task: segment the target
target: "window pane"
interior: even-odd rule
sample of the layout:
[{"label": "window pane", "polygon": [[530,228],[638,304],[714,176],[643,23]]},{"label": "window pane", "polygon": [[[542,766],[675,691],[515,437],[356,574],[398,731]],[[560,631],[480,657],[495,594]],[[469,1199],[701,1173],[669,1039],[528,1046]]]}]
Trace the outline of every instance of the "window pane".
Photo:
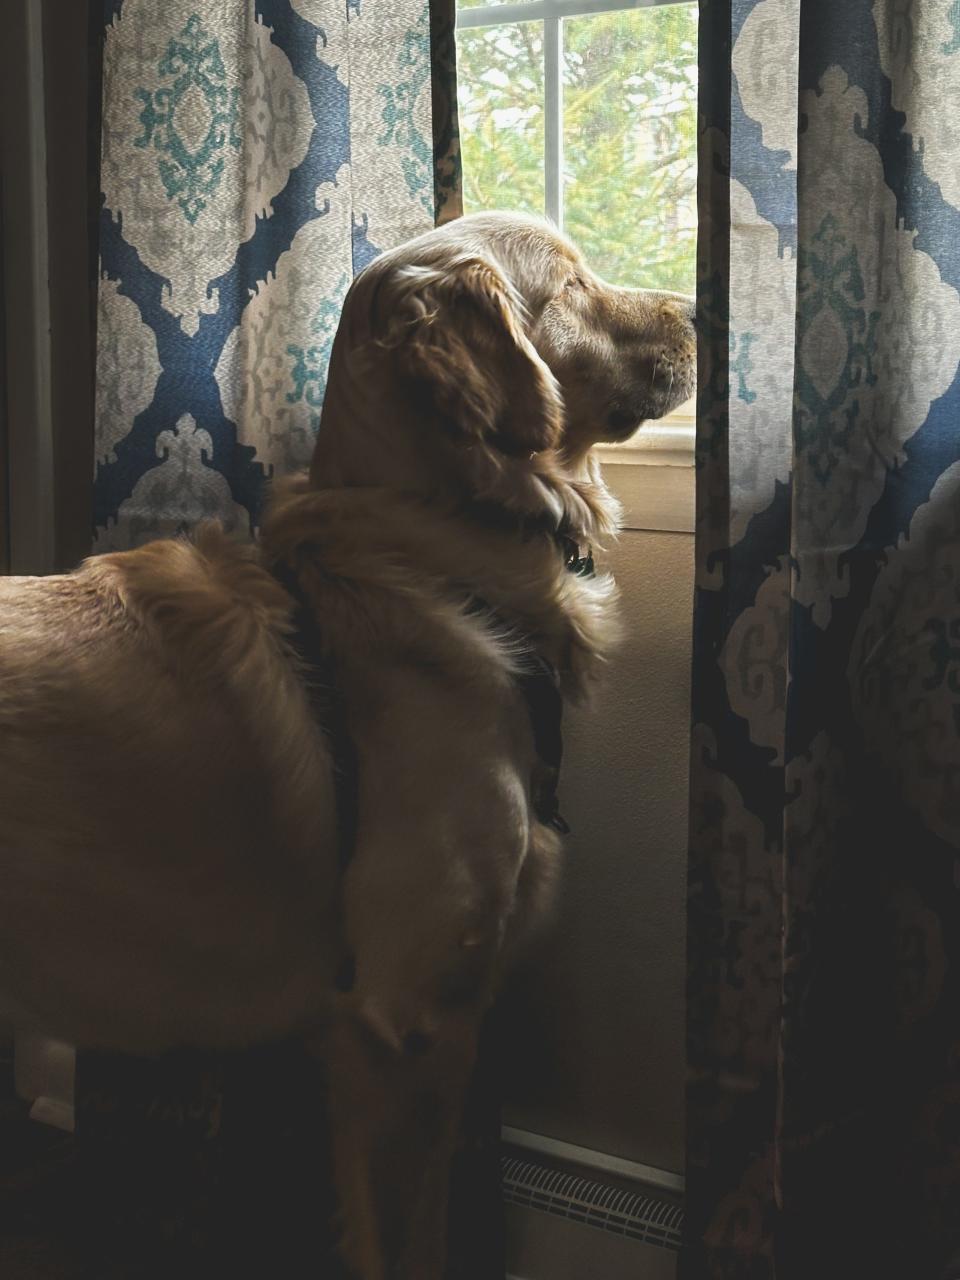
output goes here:
[{"label": "window pane", "polygon": [[468,9],[484,7],[488,5],[496,5],[510,2],[510,0],[457,0],[457,9]]},{"label": "window pane", "polygon": [[567,19],[564,23],[564,174],[565,228],[584,253],[592,268],[612,282],[624,285],[667,288],[692,293],[695,279],[696,186],[697,4],[681,3]]},{"label": "window pane", "polygon": [[544,184],[543,161],[544,133],[543,44],[542,21],[460,30],[457,36],[460,117],[465,211],[508,209],[542,214],[544,210]]}]

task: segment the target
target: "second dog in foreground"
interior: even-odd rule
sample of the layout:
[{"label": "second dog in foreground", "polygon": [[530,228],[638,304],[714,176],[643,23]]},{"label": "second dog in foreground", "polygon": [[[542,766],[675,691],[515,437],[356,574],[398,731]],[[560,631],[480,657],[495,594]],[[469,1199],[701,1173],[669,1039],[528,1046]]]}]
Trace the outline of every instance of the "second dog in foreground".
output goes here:
[{"label": "second dog in foreground", "polygon": [[[292,1033],[307,1034],[328,1064],[344,1257],[362,1280],[430,1280],[443,1274],[445,1188],[478,1027],[503,967],[545,911],[560,843],[539,802],[550,772],[522,686],[531,660],[553,674],[564,698],[583,696],[616,632],[613,582],[569,569],[617,528],[617,511],[589,450],[599,440],[623,439],[689,396],[694,378],[692,303],[679,295],[612,288],[593,275],[571,243],[538,219],[494,214],[465,217],[379,258],[353,282],[335,342],[311,473],[277,486],[257,548],[239,547],[216,529],[90,560],[71,576],[0,580],[0,996],[13,1017],[76,1044],[150,1053],[178,1045],[237,1046]],[[356,767],[356,809],[349,860],[342,872],[333,761],[310,684],[333,674]],[[306,617],[316,637],[318,668],[310,671],[295,633]]]}]

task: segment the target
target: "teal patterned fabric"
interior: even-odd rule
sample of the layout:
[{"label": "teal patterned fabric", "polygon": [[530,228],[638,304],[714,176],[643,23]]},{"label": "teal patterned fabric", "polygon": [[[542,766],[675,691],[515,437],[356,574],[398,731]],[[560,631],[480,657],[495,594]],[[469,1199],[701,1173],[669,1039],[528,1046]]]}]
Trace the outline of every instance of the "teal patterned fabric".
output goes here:
[{"label": "teal patterned fabric", "polygon": [[328,358],[343,296],[355,273],[381,251],[433,226],[440,202],[446,211],[458,188],[452,3],[419,0],[280,0],[106,0],[104,10],[103,89],[95,502],[96,550],[124,548],[216,516],[241,535],[255,527],[265,481],[309,462],[323,396]]},{"label": "teal patterned fabric", "polygon": [[960,1271],[960,6],[941,0],[702,0],[699,301],[701,345],[689,907],[687,1240],[682,1267],[684,1280],[944,1280]]}]

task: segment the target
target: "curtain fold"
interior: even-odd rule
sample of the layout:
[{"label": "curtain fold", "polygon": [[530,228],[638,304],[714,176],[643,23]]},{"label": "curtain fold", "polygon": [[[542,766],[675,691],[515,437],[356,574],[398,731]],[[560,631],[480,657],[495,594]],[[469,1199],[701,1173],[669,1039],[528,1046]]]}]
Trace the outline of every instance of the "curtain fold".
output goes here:
[{"label": "curtain fold", "polygon": [[960,338],[960,7],[925,0],[702,0],[699,297],[701,344],[688,934],[688,1201],[683,1276],[815,1280],[955,1276],[960,1256]]}]

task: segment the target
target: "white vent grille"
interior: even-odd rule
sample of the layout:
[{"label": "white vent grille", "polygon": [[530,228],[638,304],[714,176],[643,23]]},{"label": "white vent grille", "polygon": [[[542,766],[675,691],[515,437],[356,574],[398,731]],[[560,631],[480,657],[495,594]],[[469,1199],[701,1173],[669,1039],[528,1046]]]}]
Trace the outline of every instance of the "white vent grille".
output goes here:
[{"label": "white vent grille", "polygon": [[675,1251],[680,1249],[683,1218],[683,1207],[659,1198],[633,1193],[614,1186],[560,1171],[527,1159],[506,1155],[502,1159],[503,1191],[507,1203],[535,1209],[627,1238]]}]

